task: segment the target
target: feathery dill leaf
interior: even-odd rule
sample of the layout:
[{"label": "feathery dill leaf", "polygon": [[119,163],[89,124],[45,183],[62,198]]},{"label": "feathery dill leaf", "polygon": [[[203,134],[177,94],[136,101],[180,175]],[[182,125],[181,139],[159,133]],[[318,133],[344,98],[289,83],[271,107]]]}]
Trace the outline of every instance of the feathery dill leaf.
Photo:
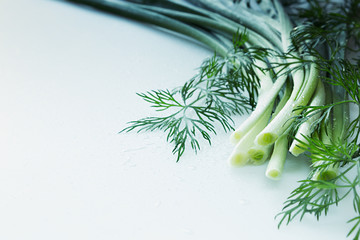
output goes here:
[{"label": "feathery dill leaf", "polygon": [[[354,201],[358,203],[359,194],[360,174],[358,169],[359,165],[359,146],[351,142],[346,142],[342,144],[336,143],[325,144],[323,141],[315,138],[307,138],[306,146],[311,156],[317,156],[312,158],[313,162],[313,168],[306,180],[300,181],[300,185],[295,189],[292,192],[285,203],[283,210],[277,217],[281,217],[279,222],[279,226],[284,223],[289,224],[295,217],[299,216],[300,220],[307,214],[314,214],[318,219],[322,214],[326,215],[330,207],[338,204],[347,197],[353,194]],[[314,174],[323,172],[330,166],[339,165],[343,167],[341,171],[336,177],[328,178],[325,177],[324,180],[313,180]],[[360,215],[357,203],[354,209],[356,214]],[[351,230],[356,231],[358,235],[360,231],[359,226]],[[358,171],[354,174],[350,172],[354,170]]]},{"label": "feathery dill leaf", "polygon": [[167,140],[174,145],[172,152],[176,155],[178,162],[187,147],[191,147],[196,153],[200,148],[200,142],[198,136],[204,139],[211,145],[211,134],[216,134],[216,125],[220,124],[223,130],[227,132],[234,129],[232,116],[246,113],[255,107],[258,93],[259,80],[254,71],[257,66],[254,64],[255,60],[262,61],[265,55],[262,49],[251,48],[245,50],[242,46],[244,42],[244,35],[240,35],[243,37],[234,37],[234,49],[225,57],[221,57],[215,56],[205,61],[200,68],[197,75],[182,86],[169,90],[155,90],[137,94],[163,115],[143,118],[139,120],[129,122],[130,125],[120,132],[127,132],[135,130],[139,132],[159,130],[163,131],[167,133]]}]

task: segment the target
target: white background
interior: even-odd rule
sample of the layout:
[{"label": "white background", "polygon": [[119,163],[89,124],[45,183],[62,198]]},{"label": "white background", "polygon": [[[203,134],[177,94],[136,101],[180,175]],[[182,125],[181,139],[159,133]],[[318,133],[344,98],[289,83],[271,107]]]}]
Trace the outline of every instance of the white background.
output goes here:
[{"label": "white background", "polygon": [[172,146],[165,141],[165,135],[159,132],[140,134],[117,134],[121,129],[127,126],[126,122],[154,114],[153,110],[134,93],[155,89],[172,88],[181,84],[193,75],[203,59],[212,55],[210,51],[193,42],[135,22],[89,10],[55,0],[0,0],[0,240],[93,240],[98,239],[113,240],[117,239],[134,240],[146,239],[191,240],[285,239],[332,240],[344,239],[351,226],[344,223],[353,216],[351,202],[334,209],[318,223],[313,217],[305,217],[301,223],[297,220],[279,230],[274,216],[280,211],[287,196],[308,173],[308,163],[302,159],[295,159],[289,156],[282,179],[278,181],[267,180],[264,175],[265,166],[235,169],[228,166],[226,160],[233,147],[228,141],[229,134],[221,131],[214,137],[212,147],[204,146],[197,155],[188,152],[178,164],[171,152]]}]

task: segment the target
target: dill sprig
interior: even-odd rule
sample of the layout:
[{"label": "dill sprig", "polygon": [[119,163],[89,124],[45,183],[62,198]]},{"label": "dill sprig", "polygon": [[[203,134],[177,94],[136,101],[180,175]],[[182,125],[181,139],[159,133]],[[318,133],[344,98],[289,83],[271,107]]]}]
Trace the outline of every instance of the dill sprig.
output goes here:
[{"label": "dill sprig", "polygon": [[[314,215],[318,219],[323,215],[327,215],[331,206],[337,206],[340,202],[349,197],[353,197],[354,212],[356,216],[348,221],[355,222],[348,235],[355,234],[354,239],[358,239],[360,235],[360,228],[359,221],[360,213],[359,209],[360,203],[359,199],[360,173],[360,165],[359,146],[353,142],[347,142],[341,143],[337,142],[333,142],[326,144],[319,139],[313,137],[307,138],[307,142],[302,144],[306,145],[313,162],[313,168],[306,180],[299,181],[300,185],[292,191],[285,204],[283,210],[277,217],[280,217],[279,228],[283,223],[288,224],[298,216],[301,221],[306,214]],[[325,175],[325,171],[329,168],[334,166],[340,166],[341,170],[335,177],[332,175]],[[324,174],[321,179],[314,179],[315,174]]]},{"label": "dill sprig", "polygon": [[199,69],[199,73],[194,77],[183,85],[172,90],[155,90],[137,94],[163,115],[143,118],[139,120],[129,122],[130,125],[120,132],[127,132],[135,130],[139,132],[146,131],[162,130],[167,133],[167,140],[174,145],[172,152],[176,155],[178,162],[187,147],[191,147],[196,153],[200,148],[200,142],[198,136],[204,139],[211,145],[211,135],[217,133],[216,128],[216,124],[220,124],[223,130],[227,132],[234,129],[233,116],[246,113],[255,107],[259,84],[259,80],[256,74],[247,74],[254,71],[254,61],[261,59],[264,55],[263,49],[251,48],[244,50],[241,46],[245,43],[246,35],[239,35],[234,41],[234,50],[225,57],[215,56],[206,60]]}]

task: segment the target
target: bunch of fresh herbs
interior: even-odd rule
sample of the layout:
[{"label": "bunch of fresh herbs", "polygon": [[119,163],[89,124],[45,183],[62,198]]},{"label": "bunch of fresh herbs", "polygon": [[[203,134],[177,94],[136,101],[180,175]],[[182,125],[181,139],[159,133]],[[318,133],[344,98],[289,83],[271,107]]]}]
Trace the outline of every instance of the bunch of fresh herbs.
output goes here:
[{"label": "bunch of fresh herbs", "polygon": [[[359,193],[360,173],[360,148],[359,144],[360,124],[360,61],[357,57],[360,51],[360,0],[337,1],[331,0],[225,0],[66,0],[72,2],[89,6],[99,10],[150,24],[185,35],[207,46],[214,51],[214,56],[205,60],[194,77],[175,89],[155,90],[137,94],[158,111],[158,115],[130,122],[122,132],[162,130],[167,133],[167,140],[174,145],[173,152],[179,160],[187,147],[197,151],[201,148],[199,139],[203,138],[211,145],[211,139],[217,132],[216,125],[220,125],[227,132],[231,132],[231,141],[235,147],[228,160],[232,166],[267,164],[266,176],[275,180],[281,176],[288,151],[295,156],[305,153],[311,161],[310,174],[291,194],[285,204],[283,211],[278,215],[279,225],[291,222],[296,216],[301,218],[306,214],[313,214],[318,218],[327,214],[330,206],[337,205],[345,198],[352,198],[355,217],[349,221],[353,224],[348,236],[358,239],[360,235],[360,197]],[[250,116],[242,123],[235,123],[233,116],[246,113]],[[353,109],[354,114],[350,116],[349,109]]]}]

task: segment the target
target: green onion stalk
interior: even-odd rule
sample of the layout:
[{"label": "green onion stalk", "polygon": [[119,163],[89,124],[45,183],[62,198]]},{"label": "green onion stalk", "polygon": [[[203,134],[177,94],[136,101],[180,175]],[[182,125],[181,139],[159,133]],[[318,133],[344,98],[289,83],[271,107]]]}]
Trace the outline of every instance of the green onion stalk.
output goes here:
[{"label": "green onion stalk", "polygon": [[[339,88],[334,87],[334,94],[332,95],[333,103],[342,103],[334,105],[331,112],[332,116],[331,121],[322,122],[318,136],[318,140],[323,144],[325,149],[329,146],[334,145],[340,146],[347,141],[347,132],[349,125],[349,104],[343,101],[347,98],[346,92]],[[338,176],[340,164],[341,163],[335,160],[342,157],[335,153],[330,154],[326,154],[326,151],[321,152],[316,152],[311,155],[311,157],[314,169],[312,173],[312,180],[322,180],[327,181],[335,179]]]}]

